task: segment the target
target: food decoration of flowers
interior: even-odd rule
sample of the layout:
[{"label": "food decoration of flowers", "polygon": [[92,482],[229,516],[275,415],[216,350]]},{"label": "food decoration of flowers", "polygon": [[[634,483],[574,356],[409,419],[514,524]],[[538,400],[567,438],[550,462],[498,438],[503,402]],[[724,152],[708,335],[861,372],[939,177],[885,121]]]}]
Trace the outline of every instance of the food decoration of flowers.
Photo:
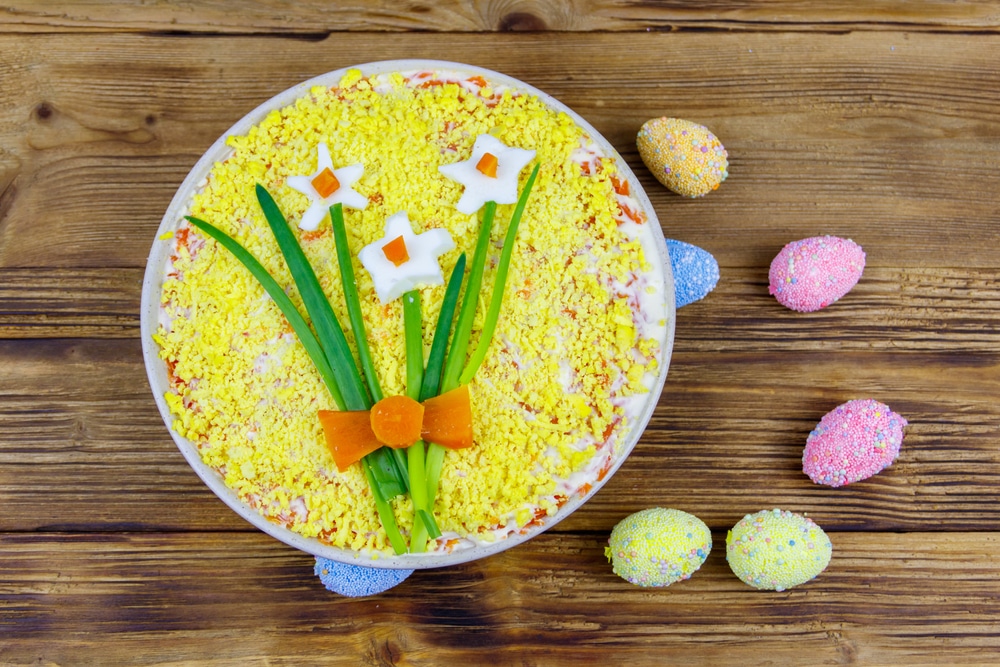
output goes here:
[{"label": "food decoration of flowers", "polygon": [[[304,317],[281,285],[241,243],[207,221],[188,215],[186,219],[233,254],[260,283],[285,316],[323,380],[339,410],[319,410],[317,415],[336,466],[342,471],[355,464],[362,465],[383,527],[396,554],[426,552],[429,542],[442,536],[432,513],[446,450],[473,447],[472,408],[467,386],[484,359],[497,324],[517,230],[540,166],[536,164],[519,196],[517,186],[520,171],[535,155],[534,151],[508,147],[487,134],[477,140],[470,160],[442,167],[440,171],[467,186],[456,208],[470,215],[485,207],[467,281],[464,254],[459,257],[448,280],[426,365],[424,361],[423,320],[418,286],[445,282],[436,258],[455,247],[448,231],[435,228],[415,235],[405,211],[388,217],[383,238],[365,247],[358,256],[373,280],[378,297],[384,304],[402,297],[406,358],[406,393],[383,396],[367,340],[343,210],[344,206],[363,208],[368,200],[349,187],[363,175],[361,164],[334,171],[326,144],[318,145],[318,172],[311,177],[289,177],[286,184],[310,197],[312,203],[299,224],[303,230],[315,230],[325,214],[319,207],[328,207],[349,320],[358,355],[357,364],[344,331],[322,289],[318,277],[274,198],[263,185],[256,184],[256,197],[303,302],[308,318]],[[478,345],[468,352],[498,202],[516,203],[506,232]],[[400,531],[390,501],[408,493],[416,516],[408,543]],[[454,335],[448,340],[457,309],[458,317]],[[464,280],[465,288],[460,309],[458,303]]]},{"label": "food decoration of flowers", "polygon": [[368,205],[368,199],[356,191],[352,187],[363,175],[363,165],[357,164],[335,169],[326,143],[322,142],[318,146],[317,171],[309,176],[289,176],[286,181],[289,186],[309,198],[310,205],[301,218],[299,227],[306,231],[315,231],[327,213],[329,208],[338,203],[347,207],[362,210]]}]

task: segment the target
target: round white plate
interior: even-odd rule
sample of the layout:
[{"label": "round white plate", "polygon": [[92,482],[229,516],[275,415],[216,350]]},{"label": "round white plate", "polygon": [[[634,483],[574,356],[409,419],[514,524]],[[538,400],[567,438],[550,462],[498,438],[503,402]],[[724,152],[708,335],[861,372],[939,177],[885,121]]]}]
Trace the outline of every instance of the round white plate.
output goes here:
[{"label": "round white plate", "polygon": [[639,440],[656,406],[666,378],[674,335],[674,288],[668,252],[655,212],[635,175],[611,144],[580,116],[551,96],[514,78],[489,70],[464,64],[431,60],[393,60],[359,65],[323,74],[286,90],[260,105],[241,119],[216,141],[194,166],[177,191],[163,218],[155,239],[175,230],[181,222],[193,194],[217,162],[223,161],[232,150],[224,142],[229,135],[244,135],[270,112],[288,106],[315,86],[336,86],[348,69],[358,69],[366,76],[384,73],[428,70],[453,72],[481,76],[494,85],[499,84],[539,98],[551,108],[568,114],[606,154],[615,158],[619,172],[628,179],[631,194],[648,218],[643,243],[647,249],[655,247],[657,255],[646,258],[662,275],[667,318],[658,374],[639,417],[633,420],[618,457],[605,477],[595,483],[587,494],[573,496],[552,516],[520,533],[491,544],[474,546],[445,553],[391,555],[377,554],[376,561],[368,554],[334,547],[296,533],[267,519],[241,500],[216,471],[202,461],[197,446],[170,428],[174,419],[163,396],[169,388],[166,365],[153,338],[159,323],[160,299],[165,270],[172,248],[170,243],[154,240],[146,268],[141,300],[141,339],[147,374],[159,411],[181,453],[205,484],[227,505],[255,527],[289,545],[314,555],[341,562],[385,568],[415,569],[441,567],[483,558],[518,545],[540,534],[578,509],[612,477]]}]

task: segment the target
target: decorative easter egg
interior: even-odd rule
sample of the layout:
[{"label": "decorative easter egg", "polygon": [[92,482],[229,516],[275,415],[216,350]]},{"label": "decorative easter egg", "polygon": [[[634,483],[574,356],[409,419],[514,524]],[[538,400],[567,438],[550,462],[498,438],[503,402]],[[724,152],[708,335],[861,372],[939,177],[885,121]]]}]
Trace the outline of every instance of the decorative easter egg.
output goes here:
[{"label": "decorative easter egg", "polygon": [[864,270],[866,256],[861,246],[851,240],[832,236],[823,236],[804,239],[787,244],[772,261],[769,272],[769,292],[784,306],[800,312],[813,312],[829,305],[844,296],[856,285]]},{"label": "decorative easter egg", "polygon": [[681,580],[687,579],[703,564],[712,547],[711,533],[705,523],[691,514],[675,509],[651,508],[633,514],[619,522],[612,531],[605,554],[613,566],[613,571],[624,579],[636,585],[646,587],[664,587]]},{"label": "decorative easter egg", "polygon": [[707,251],[691,244],[671,239],[666,239],[675,285],[675,307],[680,308],[702,299],[715,288],[720,276],[718,261]]},{"label": "decorative easter egg", "polygon": [[872,399],[858,399],[842,404],[825,415],[807,438],[802,460],[803,470],[815,483],[838,487],[869,478],[891,465],[899,453],[907,420],[882,403]]},{"label": "decorative easter egg", "polygon": [[823,530],[810,519],[787,511],[772,509],[744,516],[727,535],[727,560],[734,574],[745,583],[757,589],[781,591],[809,581],[818,575],[828,566],[832,553],[832,544]]},{"label": "decorative easter egg", "polygon": [[693,198],[700,197],[717,188],[728,177],[728,153],[717,137],[704,126],[683,119],[662,117],[645,122],[637,135],[637,146],[642,160],[657,179],[670,190],[680,195]]},{"label": "decorative easter egg", "polygon": [[399,584],[414,572],[410,569],[391,569],[377,568],[348,564],[317,557],[314,572],[329,591],[350,597],[364,597],[379,594]]}]

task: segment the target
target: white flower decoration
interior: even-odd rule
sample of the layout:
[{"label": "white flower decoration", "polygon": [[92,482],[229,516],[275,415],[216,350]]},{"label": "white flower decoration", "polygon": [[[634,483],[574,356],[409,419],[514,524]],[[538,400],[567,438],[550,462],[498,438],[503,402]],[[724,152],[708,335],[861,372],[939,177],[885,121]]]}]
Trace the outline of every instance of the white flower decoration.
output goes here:
[{"label": "white flower decoration", "polygon": [[444,280],[438,260],[440,255],[455,248],[454,240],[446,229],[432,229],[420,234],[414,234],[406,211],[394,214],[386,220],[384,237],[364,247],[359,254],[359,259],[372,278],[377,295],[382,303],[391,302],[406,292],[423,285],[443,284]]},{"label": "white flower decoration", "polygon": [[364,209],[368,203],[367,199],[351,187],[359,180],[363,173],[364,167],[360,163],[334,170],[328,146],[321,142],[318,146],[317,171],[310,176],[289,176],[286,181],[288,186],[309,197],[311,204],[302,217],[298,227],[310,232],[316,229],[333,204],[340,203],[347,208]]},{"label": "white flower decoration", "polygon": [[[464,185],[465,189],[456,207],[462,214],[472,214],[479,210],[487,201],[493,201],[499,204],[513,204],[518,200],[518,178],[520,171],[535,157],[536,151],[507,146],[491,135],[485,134],[477,138],[473,147],[472,156],[466,161],[440,166],[439,171],[446,176]],[[479,170],[478,166],[488,152],[496,158],[496,176],[490,176]]]}]

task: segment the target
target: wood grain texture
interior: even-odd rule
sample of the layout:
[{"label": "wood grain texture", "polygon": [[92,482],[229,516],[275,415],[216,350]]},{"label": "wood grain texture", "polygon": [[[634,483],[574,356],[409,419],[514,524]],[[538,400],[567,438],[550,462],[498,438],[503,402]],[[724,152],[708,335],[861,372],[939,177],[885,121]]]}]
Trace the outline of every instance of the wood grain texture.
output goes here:
[{"label": "wood grain texture", "polygon": [[774,0],[691,3],[669,0],[446,0],[442,2],[366,0],[343,4],[309,0],[287,3],[274,0],[242,4],[233,12],[232,3],[219,0],[195,3],[160,0],[138,3],[127,0],[62,0],[40,3],[29,0],[8,0],[0,10],[0,30],[7,32],[161,32],[225,34],[292,34],[316,38],[331,32],[358,31],[507,32],[534,31],[630,31],[690,29],[840,31],[872,29],[998,31],[1000,16],[994,3],[984,0],[966,0],[959,2],[881,0],[863,3],[841,1],[825,3],[821,10],[811,2]]},{"label": "wood grain texture", "polygon": [[[430,665],[482,664],[484,654],[496,665],[586,664],[596,656],[614,656],[615,664],[642,665],[691,665],[720,664],[738,656],[740,665],[835,664],[990,664],[1000,655],[1000,584],[989,561],[1000,544],[994,536],[971,533],[946,536],[930,533],[872,535],[833,532],[835,556],[827,570],[808,586],[780,593],[754,591],[731,574],[725,561],[724,534],[717,534],[708,562],[689,580],[661,590],[639,590],[615,576],[603,555],[602,535],[543,536],[508,553],[464,566],[416,572],[402,584],[379,598],[353,599],[331,595],[312,574],[313,559],[259,535],[131,534],[88,536],[49,533],[0,536],[0,578],[18,597],[0,596],[0,627],[10,639],[0,643],[0,660],[7,664],[126,664],[245,664]],[[81,641],[81,632],[101,634],[103,643]],[[218,581],[211,588],[192,583]]]},{"label": "wood grain texture", "polygon": [[[1000,214],[993,202],[1000,183],[1000,66],[1000,36],[921,35],[919,41],[881,32],[839,35],[682,33],[629,35],[626,54],[617,34],[571,34],[539,36],[499,35],[488,43],[475,35],[454,35],[444,43],[436,35],[406,34],[374,42],[367,36],[346,34],[316,42],[258,37],[231,37],[208,40],[128,35],[0,35],[0,50],[8,59],[8,103],[0,124],[0,268],[142,267],[157,226],[177,187],[199,156],[240,117],[283,89],[321,73],[360,62],[405,57],[443,58],[496,68],[553,94],[587,119],[618,148],[646,185],[666,234],[709,248],[725,268],[765,266],[796,229],[835,234],[878,247],[870,262],[893,269],[995,269],[1000,243]],[[685,200],[666,191],[646,172],[635,150],[634,136],[645,119],[665,114],[701,121],[722,137],[733,158],[726,186],[702,201]]]},{"label": "wood grain texture", "polygon": [[[994,2],[679,2],[460,0],[439,3],[127,2],[17,0],[0,5],[0,435],[0,664],[309,665],[726,665],[995,665],[1000,663],[1000,214],[1000,15]],[[666,235],[705,247],[719,259],[723,278],[708,298],[680,310],[669,379],[649,427],[622,469],[579,511],[532,542],[483,561],[416,574],[381,596],[353,600],[328,593],[312,573],[313,559],[257,532],[208,491],[176,449],[149,393],[139,339],[139,300],[146,258],[164,210],[197,158],[241,116],[277,93],[310,77],[357,63],[407,57],[447,59],[503,71],[554,95],[588,120],[617,147],[645,185]],[[725,532],[744,514],[773,506],[807,513],[830,532],[835,559],[816,581],[784,593],[757,593],[734,578],[724,560]],[[890,469],[841,490],[815,486],[801,473],[801,451],[811,427],[838,403],[870,395],[909,419],[901,457]],[[634,588],[613,575],[602,550],[612,526],[631,512],[658,504],[692,511],[712,528],[716,548],[694,578],[661,591]],[[852,237],[868,252],[864,278],[842,301],[812,315],[789,312],[767,294],[767,265],[786,242],[823,233]],[[730,178],[705,200],[686,200],[667,193],[642,166],[633,141],[641,122],[661,114],[689,118],[713,128],[731,152]]]},{"label": "wood grain texture", "polygon": [[134,337],[138,334],[142,273],[135,269],[0,269],[0,339],[31,338],[104,338]]}]

